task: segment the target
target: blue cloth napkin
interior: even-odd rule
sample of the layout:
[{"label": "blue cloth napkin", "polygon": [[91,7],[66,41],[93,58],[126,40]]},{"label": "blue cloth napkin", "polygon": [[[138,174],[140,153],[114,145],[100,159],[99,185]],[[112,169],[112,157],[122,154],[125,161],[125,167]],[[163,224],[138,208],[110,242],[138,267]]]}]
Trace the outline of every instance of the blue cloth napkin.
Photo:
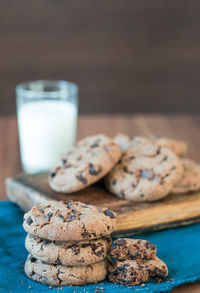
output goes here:
[{"label": "blue cloth napkin", "polygon": [[141,234],[131,238],[138,238],[150,240],[157,246],[157,254],[167,265],[169,269],[169,275],[166,280],[159,284],[155,283],[146,283],[145,287],[137,286],[123,286],[105,281],[97,284],[77,287],[76,286],[50,289],[48,286],[32,281],[26,277],[23,270],[23,266],[26,259],[27,253],[24,246],[24,242],[26,234],[22,227],[23,215],[22,211],[15,204],[7,202],[0,202],[0,292],[41,292],[60,292],[64,293],[75,292],[83,293],[90,292],[136,292],[140,293],[147,292],[166,292],[179,285],[189,282],[193,282],[200,279],[200,224],[193,225],[179,228],[170,229],[152,233]]}]

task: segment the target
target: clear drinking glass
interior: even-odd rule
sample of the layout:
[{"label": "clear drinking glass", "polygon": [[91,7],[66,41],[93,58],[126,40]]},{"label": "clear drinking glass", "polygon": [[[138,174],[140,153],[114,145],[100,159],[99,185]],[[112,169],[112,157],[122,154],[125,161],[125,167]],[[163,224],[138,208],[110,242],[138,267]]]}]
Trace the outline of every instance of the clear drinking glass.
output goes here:
[{"label": "clear drinking glass", "polygon": [[76,137],[78,106],[78,86],[73,83],[65,81],[32,81],[20,84],[16,87],[17,113],[21,161],[23,170],[28,173],[36,173],[46,171],[53,167],[58,160],[70,147],[74,145]]}]

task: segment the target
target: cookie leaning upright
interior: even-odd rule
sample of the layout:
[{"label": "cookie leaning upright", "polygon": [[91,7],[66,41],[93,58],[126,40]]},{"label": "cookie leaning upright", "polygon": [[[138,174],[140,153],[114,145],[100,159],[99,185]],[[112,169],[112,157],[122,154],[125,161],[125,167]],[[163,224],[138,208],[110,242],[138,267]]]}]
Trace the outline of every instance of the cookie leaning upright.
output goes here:
[{"label": "cookie leaning upright", "polygon": [[125,151],[121,159],[106,177],[105,180],[107,188],[114,194],[121,198],[136,201],[153,201],[164,197],[171,191],[173,187],[180,179],[183,173],[183,166],[180,158],[169,149],[160,146],[154,143],[147,143]]},{"label": "cookie leaning upright", "polygon": [[95,239],[108,235],[112,233],[115,227],[116,223],[116,216],[113,211],[106,208],[99,207],[83,204],[85,203],[71,201],[67,202],[61,201],[57,202],[53,201],[48,204],[44,204],[39,206],[35,206],[28,212],[24,216],[24,221],[23,226],[26,232],[30,234],[44,239],[62,241],[75,241]]},{"label": "cookie leaning upright", "polygon": [[94,183],[100,179],[108,173],[121,157],[121,151],[119,147],[113,140],[102,134],[99,135],[91,136],[84,139],[80,141],[68,152],[66,154],[49,174],[49,181],[50,187],[54,190],[58,192],[62,192],[67,193],[74,192],[83,189],[88,186]]}]

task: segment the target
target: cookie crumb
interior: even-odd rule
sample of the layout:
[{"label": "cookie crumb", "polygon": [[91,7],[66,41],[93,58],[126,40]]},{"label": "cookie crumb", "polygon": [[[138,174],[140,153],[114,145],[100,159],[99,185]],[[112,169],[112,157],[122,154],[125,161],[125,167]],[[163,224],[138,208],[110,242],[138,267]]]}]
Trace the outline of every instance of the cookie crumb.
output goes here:
[{"label": "cookie crumb", "polygon": [[28,286],[29,289],[31,289],[31,286]]},{"label": "cookie crumb", "polygon": [[52,289],[53,287],[54,286],[49,286],[49,289]]},{"label": "cookie crumb", "polygon": [[141,284],[141,287],[145,287],[146,285],[145,284]]}]

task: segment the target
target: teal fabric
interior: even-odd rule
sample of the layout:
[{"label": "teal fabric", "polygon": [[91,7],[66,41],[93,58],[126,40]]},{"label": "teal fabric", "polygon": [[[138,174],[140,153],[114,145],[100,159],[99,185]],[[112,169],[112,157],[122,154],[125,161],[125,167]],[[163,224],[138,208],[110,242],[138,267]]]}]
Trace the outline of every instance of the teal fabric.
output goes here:
[{"label": "teal fabric", "polygon": [[23,267],[27,254],[24,246],[24,242],[26,234],[22,229],[23,214],[21,210],[15,205],[9,202],[0,202],[0,288],[0,292],[18,292],[22,293],[26,292],[60,292],[64,293],[75,292],[83,293],[88,292],[94,292],[100,288],[104,288],[103,292],[136,292],[140,293],[147,292],[164,292],[169,291],[176,286],[189,282],[193,282],[200,279],[200,224],[193,225],[184,227],[165,230],[157,232],[138,235],[134,238],[148,239],[157,245],[158,256],[165,261],[169,269],[169,275],[165,281],[159,284],[155,283],[146,283],[145,287],[138,286],[130,287],[115,284],[105,281],[97,284],[78,287],[63,287],[63,289],[58,288],[50,290],[48,286],[37,283],[28,279],[24,274]]}]

